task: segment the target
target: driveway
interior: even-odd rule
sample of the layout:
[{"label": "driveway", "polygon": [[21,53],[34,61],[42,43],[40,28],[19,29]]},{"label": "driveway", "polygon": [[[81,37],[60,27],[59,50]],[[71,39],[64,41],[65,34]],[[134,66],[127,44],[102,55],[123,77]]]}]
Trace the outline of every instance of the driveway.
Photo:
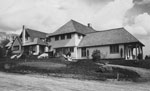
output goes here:
[{"label": "driveway", "polygon": [[104,82],[100,81],[101,82],[96,81],[80,80],[68,78],[60,78],[50,77],[35,75],[22,75],[6,73],[0,72],[0,91],[150,91],[150,83],[137,83],[127,82],[123,82],[111,81],[113,82],[108,81]]},{"label": "driveway", "polygon": [[135,72],[139,74],[141,78],[141,79],[150,80],[150,69],[147,69],[135,67],[126,66],[118,65],[107,64],[107,66],[119,68],[130,70]]}]

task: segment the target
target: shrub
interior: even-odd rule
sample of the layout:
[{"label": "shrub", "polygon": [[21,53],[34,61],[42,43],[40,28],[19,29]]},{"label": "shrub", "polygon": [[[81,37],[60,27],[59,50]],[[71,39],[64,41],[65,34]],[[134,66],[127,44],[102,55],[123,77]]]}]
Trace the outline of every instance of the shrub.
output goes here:
[{"label": "shrub", "polygon": [[148,55],[146,55],[145,58],[145,60],[150,59],[150,56]]},{"label": "shrub", "polygon": [[7,48],[7,53],[6,51],[7,57],[11,57],[12,55],[12,51],[10,47],[8,50]]},{"label": "shrub", "polygon": [[94,50],[92,54],[92,58],[94,62],[100,61],[101,57],[100,54],[100,50]]},{"label": "shrub", "polygon": [[1,47],[0,48],[0,58],[1,58],[5,57],[6,51],[6,49]]},{"label": "shrub", "polygon": [[9,42],[9,40],[7,39],[3,40],[2,40],[0,44],[0,58],[5,57],[6,53],[6,48],[5,47]]}]

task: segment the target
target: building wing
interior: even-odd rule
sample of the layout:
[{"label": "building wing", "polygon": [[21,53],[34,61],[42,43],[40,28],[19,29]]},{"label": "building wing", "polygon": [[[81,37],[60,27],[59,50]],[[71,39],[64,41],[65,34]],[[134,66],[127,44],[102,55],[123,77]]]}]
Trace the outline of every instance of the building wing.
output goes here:
[{"label": "building wing", "polygon": [[123,28],[119,28],[115,29],[112,29],[103,31],[99,31],[87,34],[86,35],[81,42],[80,41],[79,47],[96,46],[110,45],[114,44],[118,44],[133,43],[138,42],[142,45],[144,46],[144,44],[143,44],[136,38],[126,30]]}]

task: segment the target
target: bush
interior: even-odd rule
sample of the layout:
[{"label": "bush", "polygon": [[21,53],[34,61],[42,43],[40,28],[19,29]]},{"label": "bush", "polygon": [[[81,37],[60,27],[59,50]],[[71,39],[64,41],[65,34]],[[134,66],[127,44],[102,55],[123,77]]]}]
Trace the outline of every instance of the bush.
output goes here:
[{"label": "bush", "polygon": [[100,54],[100,50],[94,50],[92,54],[92,58],[94,62],[100,61],[101,57]]},{"label": "bush", "polygon": [[10,47],[6,52],[7,56],[7,57],[11,57],[12,55],[12,51]]},{"label": "bush", "polygon": [[0,48],[0,58],[1,58],[5,57],[6,51],[6,49],[1,47]]},{"label": "bush", "polygon": [[6,50],[5,46],[9,43],[9,40],[7,39],[3,40],[2,40],[0,44],[0,58],[2,58],[6,56]]},{"label": "bush", "polygon": [[148,55],[145,56],[145,60],[146,60],[150,59],[150,56]]}]

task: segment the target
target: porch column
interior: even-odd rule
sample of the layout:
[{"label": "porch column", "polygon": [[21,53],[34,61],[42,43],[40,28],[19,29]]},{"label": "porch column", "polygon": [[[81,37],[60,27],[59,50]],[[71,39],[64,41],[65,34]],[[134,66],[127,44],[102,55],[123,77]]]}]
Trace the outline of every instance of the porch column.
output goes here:
[{"label": "porch column", "polygon": [[138,46],[138,54],[140,54],[141,53],[140,46]]},{"label": "porch column", "polygon": [[136,46],[136,57],[135,57],[137,61],[137,44]]},{"label": "porch column", "polygon": [[126,60],[126,47],[125,49],[126,46],[124,44],[124,57]]},{"label": "porch column", "polygon": [[142,60],[143,58],[143,47],[141,45],[141,50]]},{"label": "porch column", "polygon": [[131,46],[130,51],[130,59],[133,59],[133,48]]},{"label": "porch column", "polygon": [[126,47],[126,60],[130,59],[129,58],[129,49],[127,45]]},{"label": "porch column", "polygon": [[124,56],[127,61],[127,46],[125,46],[124,51]]},{"label": "porch column", "polygon": [[40,49],[39,45],[36,46],[36,50],[37,56],[39,54],[40,50]]}]

